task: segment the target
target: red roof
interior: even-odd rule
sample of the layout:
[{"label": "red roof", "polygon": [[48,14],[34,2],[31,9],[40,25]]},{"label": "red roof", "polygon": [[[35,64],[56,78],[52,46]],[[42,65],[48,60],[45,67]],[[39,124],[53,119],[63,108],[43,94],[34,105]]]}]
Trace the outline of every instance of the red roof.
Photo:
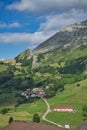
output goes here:
[{"label": "red roof", "polygon": [[[23,121],[14,121],[6,127],[5,128],[4,130],[66,130],[68,129],[64,128],[52,125],[45,125],[38,123],[31,123]],[[69,128],[68,130],[70,130]]]},{"label": "red roof", "polygon": [[73,109],[73,107],[71,106],[55,106],[54,109]]}]

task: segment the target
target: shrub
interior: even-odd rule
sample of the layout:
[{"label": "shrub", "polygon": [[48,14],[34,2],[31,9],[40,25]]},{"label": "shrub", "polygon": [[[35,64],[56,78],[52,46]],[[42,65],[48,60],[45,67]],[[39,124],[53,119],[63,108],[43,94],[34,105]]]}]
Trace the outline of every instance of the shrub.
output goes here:
[{"label": "shrub", "polygon": [[9,124],[13,122],[13,117],[10,117],[9,120],[8,124],[9,122]]},{"label": "shrub", "polygon": [[77,87],[81,86],[79,85],[81,84],[77,84]]},{"label": "shrub", "polygon": [[84,105],[82,109],[83,113],[83,120],[87,120],[87,105]]},{"label": "shrub", "polygon": [[8,108],[4,108],[1,110],[1,114],[3,114],[3,115],[7,113],[10,109]]},{"label": "shrub", "polygon": [[39,114],[35,113],[33,116],[33,122],[35,122],[39,123],[40,122],[40,118]]}]

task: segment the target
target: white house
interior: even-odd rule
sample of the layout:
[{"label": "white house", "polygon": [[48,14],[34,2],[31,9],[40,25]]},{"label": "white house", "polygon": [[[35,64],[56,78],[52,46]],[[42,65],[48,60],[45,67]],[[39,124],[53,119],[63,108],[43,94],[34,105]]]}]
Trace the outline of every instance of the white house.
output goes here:
[{"label": "white house", "polygon": [[54,109],[54,111],[63,112],[74,112],[74,108],[71,106],[55,106]]},{"label": "white house", "polygon": [[70,126],[67,122],[65,125],[65,128],[70,129]]}]

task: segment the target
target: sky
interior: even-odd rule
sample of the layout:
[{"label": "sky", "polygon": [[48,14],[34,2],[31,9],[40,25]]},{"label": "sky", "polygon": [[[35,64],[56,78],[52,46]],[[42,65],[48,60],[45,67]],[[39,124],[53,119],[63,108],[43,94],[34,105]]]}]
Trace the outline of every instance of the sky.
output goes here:
[{"label": "sky", "polygon": [[78,23],[82,21],[87,20],[87,0],[0,0],[0,59],[10,59],[15,57],[21,52],[29,48],[30,49],[32,50],[41,43],[53,35],[57,32],[61,30],[62,28],[66,26],[74,23]]}]

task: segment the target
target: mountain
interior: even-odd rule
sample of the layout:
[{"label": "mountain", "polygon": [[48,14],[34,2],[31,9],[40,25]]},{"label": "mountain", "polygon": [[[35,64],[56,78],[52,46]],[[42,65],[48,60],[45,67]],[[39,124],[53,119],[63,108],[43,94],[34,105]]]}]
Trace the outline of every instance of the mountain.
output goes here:
[{"label": "mountain", "polygon": [[36,49],[32,51],[29,49],[26,50],[15,57],[14,63],[1,61],[0,64],[0,86],[2,94],[3,96],[5,91],[6,95],[7,93],[12,92],[12,94],[14,89],[17,95],[19,91],[23,91],[26,89],[36,87],[40,87],[44,89],[47,85],[48,87],[48,92],[46,89],[46,97],[50,97],[55,95],[57,91],[63,91],[64,89],[64,85],[69,83],[73,83],[87,78],[87,21],[83,21],[82,23],[70,25],[66,27],[59,32],[57,33],[46,41],[39,45]]},{"label": "mountain", "polygon": [[59,50],[57,51],[66,50],[72,50],[77,48],[81,45],[87,45],[87,20],[85,21],[84,21],[78,24],[77,23],[67,26],[57,33],[42,43],[34,49],[34,53],[43,53],[51,51],[55,49]]},{"label": "mountain", "polygon": [[[41,116],[42,115],[44,110],[45,110],[40,100],[39,99],[39,104],[36,103],[37,98],[29,98],[27,99],[24,97],[20,94],[26,90],[30,90],[33,88],[42,88],[45,92],[45,96],[50,102],[51,108],[53,108],[59,104],[61,107],[61,103],[66,105],[70,105],[75,107],[76,111],[76,113],[70,115],[70,112],[68,116],[63,114],[61,116],[57,115],[59,113],[50,112],[51,115],[48,115],[48,119],[52,119],[53,121],[57,121],[64,124],[69,121],[71,125],[75,126],[82,121],[82,107],[86,104],[87,98],[86,94],[87,86],[86,87],[87,81],[87,21],[84,21],[78,24],[74,24],[66,27],[44,42],[32,51],[28,49],[21,53],[12,60],[1,60],[0,63],[0,113],[3,107],[4,108],[8,106],[9,110],[7,114],[3,116],[4,115],[0,114],[0,120],[5,120],[5,124],[2,124],[4,127],[7,123],[8,114],[11,118],[14,114],[15,119],[20,119],[29,120],[29,116],[31,120],[31,118],[35,112],[41,112]],[[62,118],[62,116],[66,118],[64,118],[64,123]],[[35,102],[31,104],[29,104],[31,102]],[[28,112],[28,116],[26,112]],[[25,116],[22,115],[24,114]],[[65,120],[68,119],[70,120]]]},{"label": "mountain", "polygon": [[18,55],[19,56],[15,57],[16,61],[19,62],[25,59],[29,60],[32,56],[32,51],[29,49],[26,50]]},{"label": "mountain", "polygon": [[15,57],[16,62],[19,63],[20,63],[24,66],[28,66],[29,65],[30,67],[33,61],[33,54],[31,50],[29,49],[28,49],[26,50],[18,55],[19,56]]}]

